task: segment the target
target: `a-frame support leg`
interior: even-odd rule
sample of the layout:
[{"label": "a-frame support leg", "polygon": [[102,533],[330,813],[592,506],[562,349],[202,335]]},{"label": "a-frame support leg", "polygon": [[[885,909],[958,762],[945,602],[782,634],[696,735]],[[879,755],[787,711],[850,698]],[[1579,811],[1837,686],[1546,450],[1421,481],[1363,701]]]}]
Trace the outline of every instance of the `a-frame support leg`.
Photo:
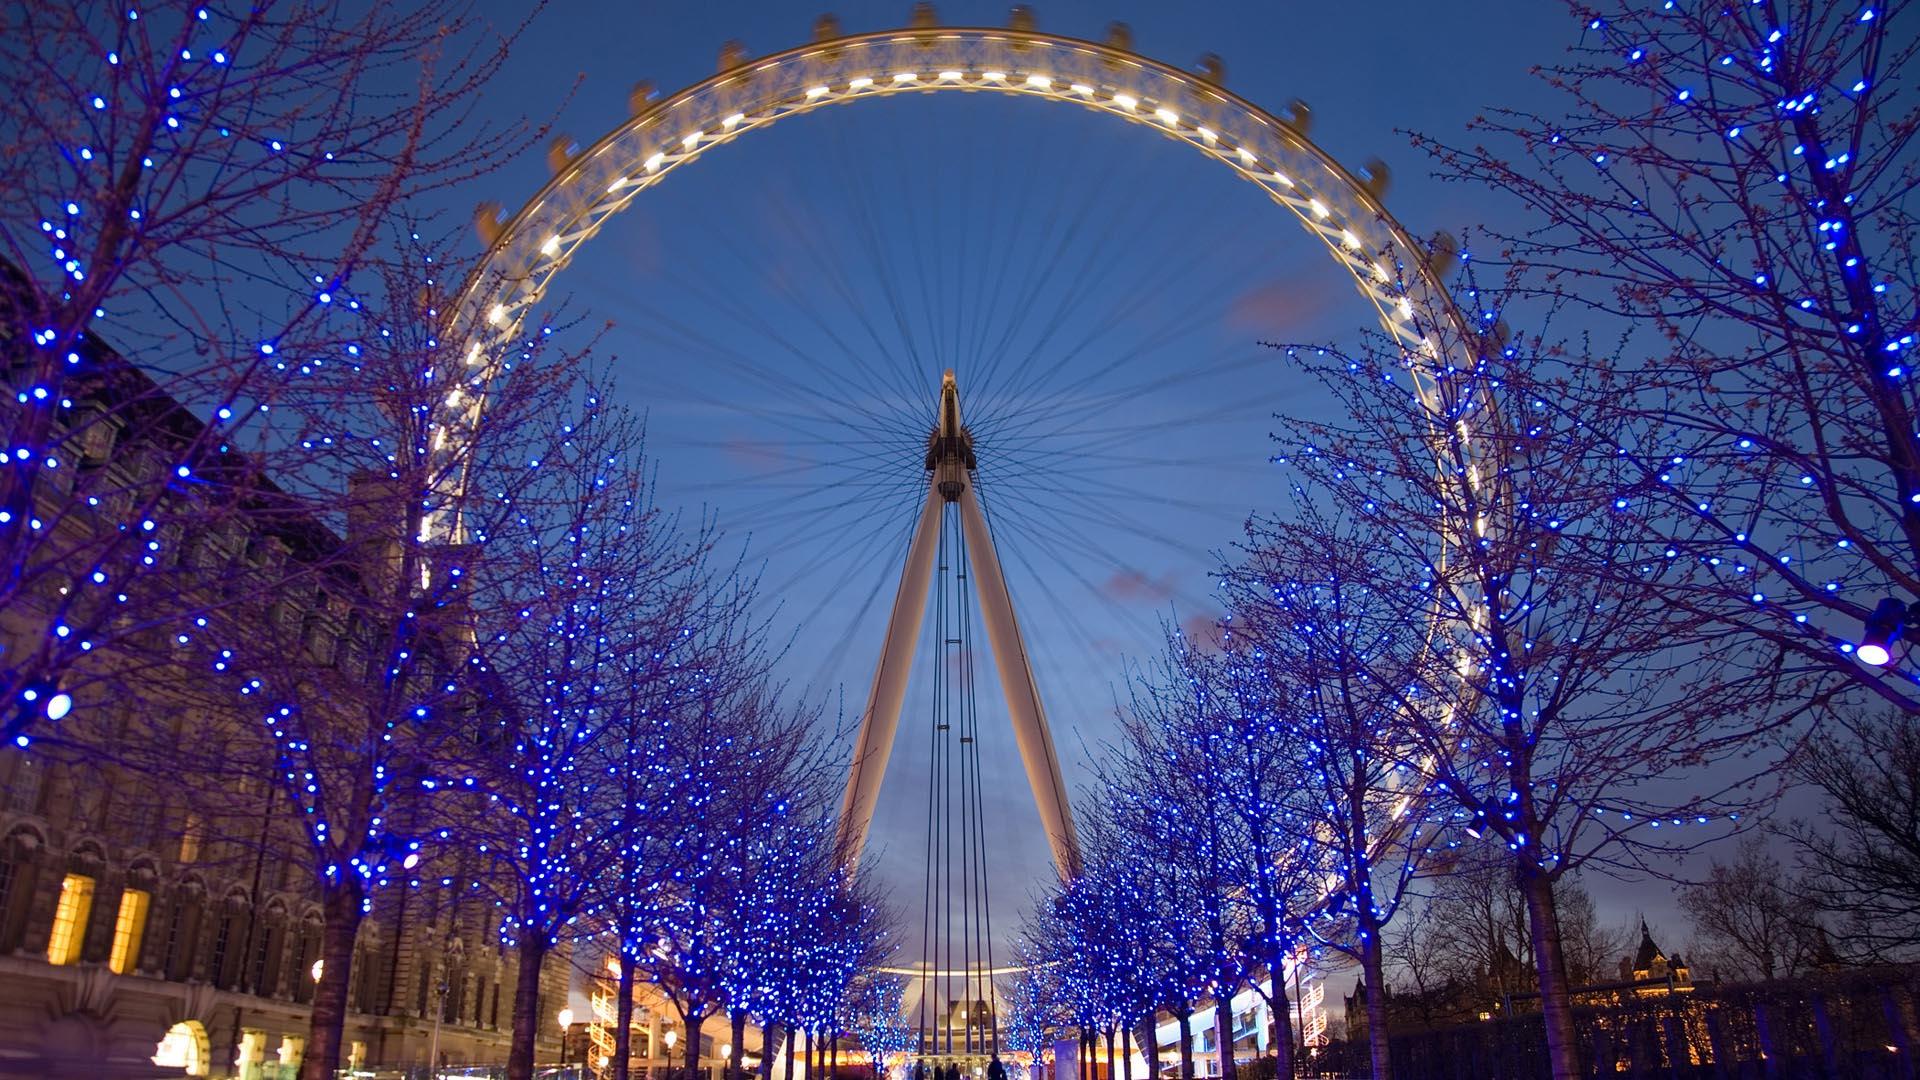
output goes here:
[{"label": "a-frame support leg", "polygon": [[960,517],[976,594],[1006,700],[1015,737],[1057,869],[1064,882],[1079,872],[1079,848],[1058,758],[1047,724],[1033,670],[990,531],[974,492],[975,463],[970,434],[961,422],[957,383],[952,370],[944,375],[935,428],[929,440],[926,462],[930,482],[925,503],[909,547],[880,659],[861,724],[840,815],[839,858],[845,866],[855,865],[863,849],[894,740],[931,583],[945,503],[953,502]]},{"label": "a-frame support leg", "polygon": [[1069,802],[1030,660],[991,535],[975,494],[973,482],[968,483],[958,502],[976,594],[993,653],[1016,740],[1059,875],[1066,882],[1079,872],[1079,850]]},{"label": "a-frame support leg", "polygon": [[894,739],[930,591],[944,501],[930,483],[927,497],[911,540],[870,693],[861,722],[840,813],[838,842],[841,862],[851,867],[863,850]]}]

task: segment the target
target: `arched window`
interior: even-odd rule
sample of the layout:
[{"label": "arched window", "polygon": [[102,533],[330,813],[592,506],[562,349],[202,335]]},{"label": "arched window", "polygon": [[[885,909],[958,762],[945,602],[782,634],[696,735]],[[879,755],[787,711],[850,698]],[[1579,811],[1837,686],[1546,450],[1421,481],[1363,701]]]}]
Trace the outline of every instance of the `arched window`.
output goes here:
[{"label": "arched window", "polygon": [[270,997],[278,995],[287,934],[287,914],[284,904],[277,899],[270,902],[259,927],[253,931],[255,953],[250,965],[248,989],[259,996]]},{"label": "arched window", "polygon": [[189,878],[174,886],[167,926],[167,937],[162,956],[162,973],[165,978],[174,981],[184,981],[192,975],[194,960],[198,946],[205,907],[205,886],[196,878]]},{"label": "arched window", "polygon": [[123,889],[120,896],[108,961],[109,970],[117,974],[127,974],[137,967],[148,918],[151,892],[130,886]]},{"label": "arched window", "polygon": [[322,942],[322,924],[318,915],[310,913],[302,920],[299,932],[297,962],[292,978],[292,997],[295,1002],[303,1004],[311,1002],[315,983],[311,975],[314,964],[320,959]]},{"label": "arched window", "polygon": [[96,885],[95,877],[69,872],[63,878],[50,932],[47,953],[48,963],[57,966],[74,964],[79,961],[83,953]]},{"label": "arched window", "polygon": [[382,952],[377,936],[369,934],[356,947],[353,971],[354,986],[356,990],[356,1011],[371,1013],[381,1012],[387,997],[383,992],[383,974],[389,969],[381,962]]},{"label": "arched window", "polygon": [[5,775],[5,807],[12,811],[29,814],[38,813],[44,781],[45,766],[32,757],[18,751],[8,750],[0,761],[0,771]]},{"label": "arched window", "polygon": [[41,855],[45,849],[44,839],[33,827],[23,824],[15,829],[0,846],[0,954],[9,954],[20,948],[38,879]]},{"label": "arched window", "polygon": [[234,988],[240,976],[250,914],[247,899],[243,892],[236,891],[229,894],[223,903],[216,929],[212,957],[209,972],[212,984],[221,989]]}]

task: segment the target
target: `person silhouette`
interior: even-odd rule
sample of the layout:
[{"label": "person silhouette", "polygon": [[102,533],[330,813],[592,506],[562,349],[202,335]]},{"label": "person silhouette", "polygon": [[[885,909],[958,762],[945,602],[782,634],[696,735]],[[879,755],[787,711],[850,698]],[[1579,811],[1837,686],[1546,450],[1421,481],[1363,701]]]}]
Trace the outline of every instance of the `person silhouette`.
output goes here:
[{"label": "person silhouette", "polygon": [[986,1072],[986,1080],[1007,1080],[1007,1073],[1004,1065],[996,1053],[992,1058]]}]

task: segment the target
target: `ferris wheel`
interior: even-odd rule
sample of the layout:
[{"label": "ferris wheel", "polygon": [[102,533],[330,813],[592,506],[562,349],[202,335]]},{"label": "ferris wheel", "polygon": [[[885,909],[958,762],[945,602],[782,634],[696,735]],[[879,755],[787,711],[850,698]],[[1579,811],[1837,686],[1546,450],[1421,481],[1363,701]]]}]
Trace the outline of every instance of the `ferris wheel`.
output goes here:
[{"label": "ferris wheel", "polygon": [[[1273,114],[1231,92],[1217,60],[1190,72],[1137,54],[1124,26],[1097,42],[1041,32],[1020,8],[1006,27],[942,27],[924,4],[905,28],[849,35],[823,16],[810,43],[756,59],[729,45],[714,76],[664,97],[636,89],[627,118],[591,144],[555,140],[549,182],[510,217],[484,206],[477,220],[488,254],[455,305],[469,425],[480,418],[490,378],[556,297],[615,314],[629,391],[647,413],[665,490],[707,506],[725,529],[750,535],[804,685],[845,688],[859,727],[842,812],[842,843],[856,860],[873,825],[923,873],[899,875],[922,894],[921,983],[958,976],[962,1044],[977,1039],[965,1007],[993,1014],[994,947],[987,854],[1021,846],[988,818],[1026,787],[1041,822],[1025,841],[1068,877],[1077,860],[1059,724],[1097,742],[1100,679],[1124,678],[1124,660],[1152,648],[1169,618],[1210,614],[1206,571],[1248,513],[1277,501],[1267,470],[1266,421],[1304,391],[1254,339],[1295,330],[1234,317],[1272,272],[1284,221],[1353,289],[1363,312],[1433,369],[1471,360],[1444,354],[1460,321],[1438,279],[1451,252],[1419,243],[1385,211],[1383,166],[1352,173],[1313,143],[1304,105]],[[902,715],[928,739],[905,785],[926,810],[924,849],[880,795]],[[974,689],[990,647],[1013,739]],[[1303,286],[1277,306],[1297,322],[1333,299]],[[1021,773],[981,765],[993,742],[1019,748]],[[1139,136],[1151,132],[1185,153],[1141,153]],[[1194,186],[1204,197],[1168,199],[1168,183]],[[1012,117],[1057,105],[1039,124]]]}]

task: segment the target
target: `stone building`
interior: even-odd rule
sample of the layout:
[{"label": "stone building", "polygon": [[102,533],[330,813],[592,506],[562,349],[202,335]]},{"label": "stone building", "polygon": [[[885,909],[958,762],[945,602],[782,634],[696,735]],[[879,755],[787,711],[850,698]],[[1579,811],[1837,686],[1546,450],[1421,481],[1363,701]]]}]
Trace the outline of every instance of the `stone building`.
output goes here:
[{"label": "stone building", "polygon": [[[383,890],[361,932],[352,972],[332,973],[318,966],[322,920],[303,868],[287,857],[299,844],[276,790],[241,767],[192,776],[192,786],[222,791],[220,820],[209,820],[179,788],[96,750],[145,736],[129,733],[134,713],[156,711],[136,681],[121,681],[117,697],[94,696],[64,726],[83,725],[94,751],[69,754],[56,739],[0,750],[0,1078],[191,1076],[276,1080],[296,1075],[308,1030],[308,1008],[318,979],[351,979],[342,1058],[360,1068],[505,1062],[513,1008],[515,960],[497,941],[497,913],[471,879],[441,867],[433,877]],[[541,1060],[553,1060],[560,1048],[557,1012],[568,996],[568,956],[561,949],[542,974]],[[164,456],[137,445],[117,446],[109,428],[87,441],[93,466],[118,469],[164,469]],[[182,708],[172,722],[176,737],[216,745],[224,718]],[[145,383],[135,368],[103,348],[87,357],[100,387]],[[208,536],[247,557],[285,557],[284,521],[275,536]],[[18,646],[22,620],[0,611],[0,647]],[[306,523],[310,542],[329,543],[325,529]]]},{"label": "stone building", "polygon": [[1642,936],[1633,958],[1623,957],[1619,962],[1619,974],[1622,982],[1637,985],[1639,993],[1660,993],[1692,989],[1690,966],[1678,953],[1669,958],[1652,938],[1648,925],[1643,919],[1641,923]]}]

